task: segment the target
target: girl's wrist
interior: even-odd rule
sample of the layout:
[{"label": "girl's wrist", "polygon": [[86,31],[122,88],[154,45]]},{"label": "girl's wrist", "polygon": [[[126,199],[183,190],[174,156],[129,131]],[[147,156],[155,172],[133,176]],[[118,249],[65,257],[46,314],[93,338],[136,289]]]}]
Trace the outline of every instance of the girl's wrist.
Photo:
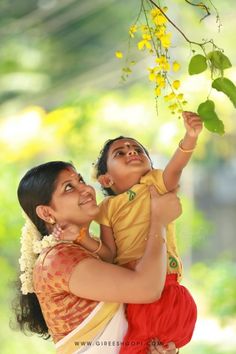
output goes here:
[{"label": "girl's wrist", "polygon": [[73,242],[77,244],[80,244],[81,245],[82,240],[85,239],[88,232],[87,228],[86,227],[82,227],[79,232],[77,236],[76,235],[76,239]]},{"label": "girl's wrist", "polygon": [[180,140],[179,144],[179,148],[180,150],[185,152],[190,151],[192,152],[196,147],[198,138],[196,137],[191,136],[186,133],[183,139]]}]

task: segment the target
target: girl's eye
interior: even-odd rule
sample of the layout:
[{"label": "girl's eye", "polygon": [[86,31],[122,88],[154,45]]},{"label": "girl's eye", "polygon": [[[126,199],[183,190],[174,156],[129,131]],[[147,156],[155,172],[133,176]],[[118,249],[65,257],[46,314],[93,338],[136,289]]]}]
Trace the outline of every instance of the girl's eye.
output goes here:
[{"label": "girl's eye", "polygon": [[144,152],[142,148],[135,148],[135,151],[138,153],[143,153]]},{"label": "girl's eye", "polygon": [[122,151],[117,151],[114,156],[116,157],[119,156],[117,157],[122,156],[124,155],[124,152]]}]

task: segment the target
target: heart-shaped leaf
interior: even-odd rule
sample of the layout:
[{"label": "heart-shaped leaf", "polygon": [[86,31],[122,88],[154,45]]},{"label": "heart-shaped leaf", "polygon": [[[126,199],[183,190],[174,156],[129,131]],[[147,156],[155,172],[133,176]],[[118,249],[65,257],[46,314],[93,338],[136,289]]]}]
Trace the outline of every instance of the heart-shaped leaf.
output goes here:
[{"label": "heart-shaped leaf", "polygon": [[224,130],[224,126],[223,122],[219,119],[215,111],[215,105],[213,101],[209,100],[206,101],[200,104],[197,111],[206,128],[207,129],[212,132],[216,133],[220,135],[223,135],[225,131]]},{"label": "heart-shaped leaf", "polygon": [[236,108],[236,87],[232,81],[227,78],[222,77],[219,78],[215,79],[212,84],[212,87],[219,91],[223,92],[224,94],[228,96],[228,97],[232,102],[235,108]]},{"label": "heart-shaped leaf", "polygon": [[209,53],[208,53],[207,57],[211,62],[212,66],[217,69],[222,70],[232,67],[232,65],[228,57],[225,55],[220,51],[213,51]]},{"label": "heart-shaped leaf", "polygon": [[191,59],[189,64],[188,71],[190,75],[193,75],[201,73],[207,69],[207,64],[206,57],[202,55],[198,54],[194,56]]}]

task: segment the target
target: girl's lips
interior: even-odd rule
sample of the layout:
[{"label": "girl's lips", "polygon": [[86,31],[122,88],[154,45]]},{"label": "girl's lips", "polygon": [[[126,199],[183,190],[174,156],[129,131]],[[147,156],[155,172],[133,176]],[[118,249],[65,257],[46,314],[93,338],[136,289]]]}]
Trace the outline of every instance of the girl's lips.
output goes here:
[{"label": "girl's lips", "polygon": [[129,163],[133,161],[137,161],[141,162],[142,161],[140,157],[136,156],[131,156],[133,157],[129,157],[128,162]]}]

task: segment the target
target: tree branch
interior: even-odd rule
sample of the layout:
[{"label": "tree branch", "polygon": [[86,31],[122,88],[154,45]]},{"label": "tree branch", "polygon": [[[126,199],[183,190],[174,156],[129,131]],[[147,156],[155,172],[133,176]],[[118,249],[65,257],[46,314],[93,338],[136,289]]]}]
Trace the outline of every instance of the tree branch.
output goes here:
[{"label": "tree branch", "polygon": [[203,43],[192,41],[191,41],[177,25],[173,22],[157,4],[152,0],[146,0],[152,3],[153,5],[154,6],[159,9],[159,10],[162,14],[173,27],[180,33],[189,44],[194,44],[199,46],[202,47],[206,44],[212,42],[211,40],[202,42]]},{"label": "tree branch", "polygon": [[189,1],[190,0],[186,0],[184,1],[193,6],[200,7],[200,8],[205,10],[206,11],[206,15],[201,18],[200,21],[204,20],[207,17],[211,15],[209,8],[204,4],[201,2],[196,4]]}]

